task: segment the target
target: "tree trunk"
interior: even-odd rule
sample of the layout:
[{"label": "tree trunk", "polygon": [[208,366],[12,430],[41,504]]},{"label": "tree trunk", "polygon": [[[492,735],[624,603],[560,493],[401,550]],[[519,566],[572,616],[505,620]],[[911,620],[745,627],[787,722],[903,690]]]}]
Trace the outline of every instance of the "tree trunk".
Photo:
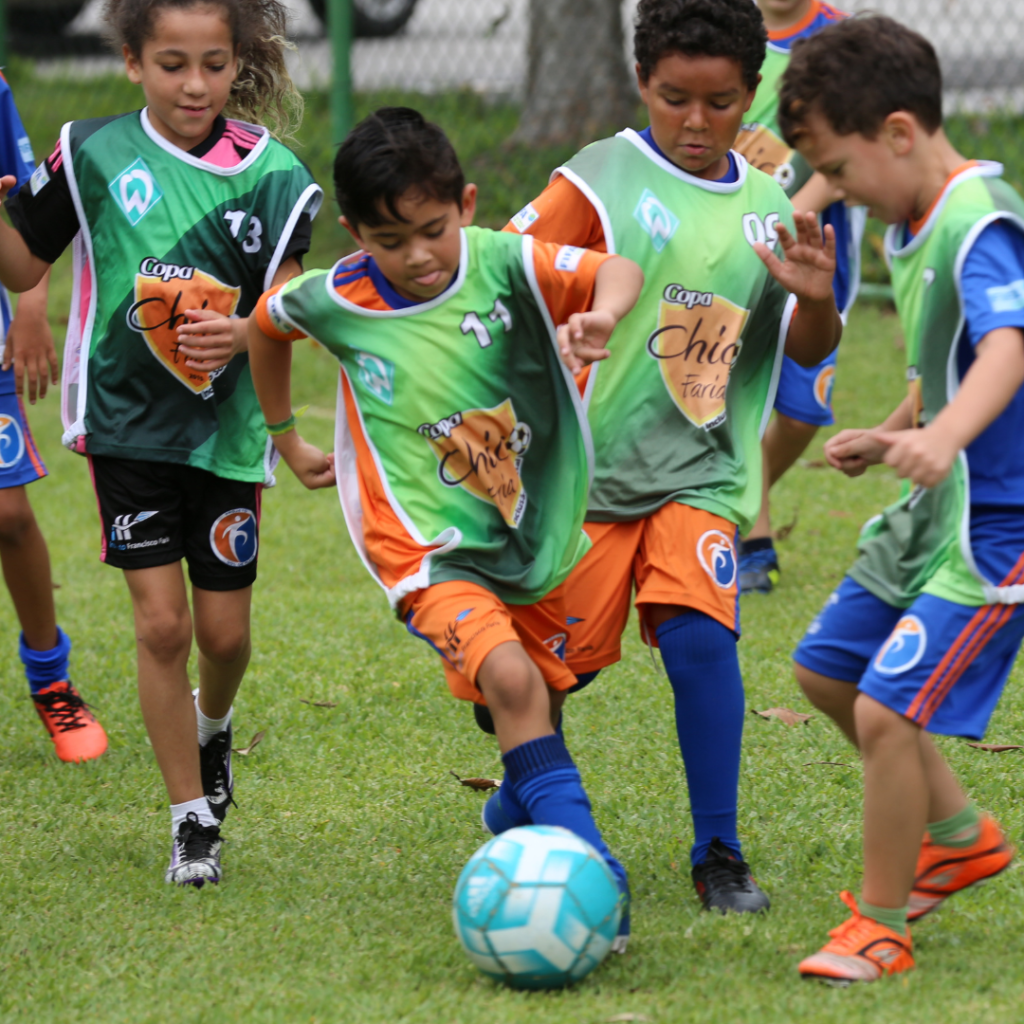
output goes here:
[{"label": "tree trunk", "polygon": [[621,0],[530,0],[530,25],[528,49],[528,74],[524,107],[512,142],[536,146],[585,143],[612,129],[619,130],[632,119],[637,101],[625,58],[621,14]]}]

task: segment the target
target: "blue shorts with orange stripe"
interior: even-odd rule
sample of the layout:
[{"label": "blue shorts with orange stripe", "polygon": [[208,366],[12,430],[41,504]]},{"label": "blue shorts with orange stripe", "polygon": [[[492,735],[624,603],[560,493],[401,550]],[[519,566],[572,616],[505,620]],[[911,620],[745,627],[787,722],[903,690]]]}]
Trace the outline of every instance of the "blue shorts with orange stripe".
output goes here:
[{"label": "blue shorts with orange stripe", "polygon": [[29,427],[21,397],[14,392],[14,371],[12,367],[7,373],[0,372],[0,490],[23,485],[47,476],[47,472],[37,449]]},{"label": "blue shorts with orange stripe", "polygon": [[830,597],[821,613],[815,618],[793,656],[799,665],[824,676],[857,684],[860,691],[933,733],[979,739],[983,736],[1024,637],[1024,605],[965,606],[928,594],[921,595],[908,609],[897,608],[878,598],[848,576]]}]

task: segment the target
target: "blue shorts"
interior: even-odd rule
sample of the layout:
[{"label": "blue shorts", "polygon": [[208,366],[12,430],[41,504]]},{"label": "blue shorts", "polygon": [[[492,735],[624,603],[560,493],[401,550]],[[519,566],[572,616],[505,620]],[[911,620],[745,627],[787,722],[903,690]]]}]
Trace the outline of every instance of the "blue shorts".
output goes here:
[{"label": "blue shorts", "polygon": [[983,736],[1024,637],[1024,605],[967,606],[924,593],[905,611],[887,604],[848,576],[830,597],[794,652],[795,663],[821,675],[858,685],[859,690],[933,733],[979,739]]},{"label": "blue shorts", "polygon": [[774,407],[776,411],[795,420],[818,426],[828,426],[835,422],[831,403],[838,349],[818,365],[808,368],[803,367],[787,356],[784,355]]},{"label": "blue shorts", "polygon": [[[10,383],[6,380],[7,374],[0,372],[0,490],[23,485],[47,476],[47,471],[38,452],[27,421],[20,396],[13,392],[13,368],[8,372],[12,379]],[[9,383],[10,391],[3,386]]]}]

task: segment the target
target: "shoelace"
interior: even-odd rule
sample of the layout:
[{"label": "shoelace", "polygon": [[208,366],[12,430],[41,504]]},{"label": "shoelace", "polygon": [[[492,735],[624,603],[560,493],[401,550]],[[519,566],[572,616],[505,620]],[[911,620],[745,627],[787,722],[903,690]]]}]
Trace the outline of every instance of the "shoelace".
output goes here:
[{"label": "shoelace", "polygon": [[63,732],[83,728],[88,725],[84,712],[90,707],[73,689],[33,695],[34,702],[45,710],[52,719],[55,728]]},{"label": "shoelace", "polygon": [[177,841],[183,853],[183,860],[195,860],[204,858],[211,855],[213,845],[220,840],[220,831],[218,826],[205,826],[201,824],[195,812],[189,812],[184,823],[179,830]]},{"label": "shoelace", "polygon": [[744,862],[723,857],[715,857],[705,864],[707,881],[727,891],[745,891],[749,886],[749,870]]},{"label": "shoelace", "polygon": [[215,791],[220,790],[227,794],[228,800],[233,806],[238,807],[229,786],[229,778],[226,761],[227,740],[215,739],[210,740],[206,746],[202,748],[201,763],[204,787]]}]

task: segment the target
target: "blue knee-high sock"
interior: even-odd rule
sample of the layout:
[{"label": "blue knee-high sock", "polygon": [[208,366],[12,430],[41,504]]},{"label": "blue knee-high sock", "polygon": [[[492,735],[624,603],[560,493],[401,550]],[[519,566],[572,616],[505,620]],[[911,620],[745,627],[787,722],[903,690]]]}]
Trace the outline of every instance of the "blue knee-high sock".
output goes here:
[{"label": "blue knee-high sock", "polygon": [[[557,825],[568,829],[588,842],[603,856],[622,886],[626,886],[626,873],[621,864],[612,856],[593,819],[589,800],[583,788],[579,772],[561,736],[554,734],[528,741],[503,754],[506,775],[501,790],[510,782],[514,797],[535,825]],[[505,793],[501,803],[505,806]]]},{"label": "blue knee-high sock", "polygon": [[690,610],[664,623],[656,630],[662,658],[674,692],[677,731],[688,784],[695,837],[691,855],[693,865],[702,862],[713,838],[717,837],[738,856],[742,856],[737,833],[737,795],[745,704],[735,633],[702,612]]},{"label": "blue knee-high sock", "polygon": [[37,651],[27,646],[22,632],[19,642],[19,653],[24,666],[31,692],[36,693],[55,682],[66,680],[69,674],[68,664],[71,648],[71,641],[65,633],[57,626],[57,643],[52,649],[45,651]]}]

